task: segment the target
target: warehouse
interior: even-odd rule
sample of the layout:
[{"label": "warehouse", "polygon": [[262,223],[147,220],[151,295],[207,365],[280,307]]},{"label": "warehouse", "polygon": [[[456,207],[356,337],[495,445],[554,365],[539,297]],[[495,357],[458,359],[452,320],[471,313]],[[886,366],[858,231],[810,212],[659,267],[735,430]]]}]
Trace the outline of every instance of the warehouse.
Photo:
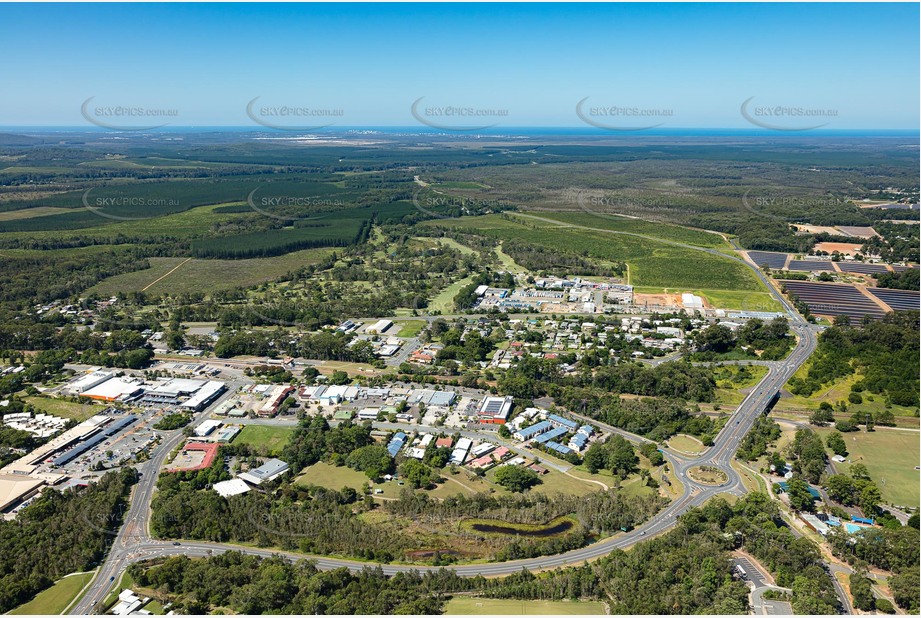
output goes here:
[{"label": "warehouse", "polygon": [[79,395],[88,390],[114,377],[114,372],[108,371],[95,371],[82,376],[67,385],[63,390],[65,394],[73,396]]},{"label": "warehouse", "polygon": [[223,422],[216,420],[206,420],[196,427],[193,432],[196,437],[204,437],[209,435],[221,426]]},{"label": "warehouse", "polygon": [[392,327],[393,323],[391,320],[383,319],[374,324],[367,327],[366,332],[370,334],[371,333],[382,334]]},{"label": "warehouse", "polygon": [[100,401],[112,402],[115,401],[123,401],[141,393],[143,389],[142,384],[134,380],[118,377],[120,378],[111,378],[81,393],[80,396]]},{"label": "warehouse", "polygon": [[181,404],[181,407],[189,410],[200,411],[209,405],[221,394],[226,390],[226,386],[223,382],[217,381],[208,381],[189,399],[185,402]]}]

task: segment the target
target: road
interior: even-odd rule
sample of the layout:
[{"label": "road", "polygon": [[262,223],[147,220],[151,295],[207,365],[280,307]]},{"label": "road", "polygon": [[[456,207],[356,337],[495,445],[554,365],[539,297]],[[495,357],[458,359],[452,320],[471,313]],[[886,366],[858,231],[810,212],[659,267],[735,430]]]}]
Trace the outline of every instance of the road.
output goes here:
[{"label": "road", "polygon": [[[713,250],[654,239],[664,242],[720,255],[743,263],[754,271],[787,311],[797,342],[788,358],[769,367],[765,377],[746,397],[706,451],[695,457],[680,456],[665,449],[664,454],[684,487],[682,495],[644,524],[629,532],[558,555],[497,563],[462,565],[451,568],[462,576],[495,576],[512,574],[524,569],[535,570],[576,565],[601,557],[616,549],[624,549],[673,527],[681,514],[721,493],[743,495],[746,491],[740,477],[730,464],[740,442],[785,383],[808,358],[816,346],[816,335],[819,329],[805,321],[767,280],[757,267],[742,259]],[[341,568],[362,569],[370,563],[212,543],[188,542],[181,545],[149,539],[150,506],[158,472],[170,452],[183,438],[181,431],[174,431],[167,437],[151,459],[140,467],[143,475],[134,492],[130,509],[105,562],[89,590],[73,610],[77,614],[92,613],[96,604],[104,599],[116,579],[130,563],[155,557],[174,555],[202,556],[234,550],[262,556],[277,554],[293,559],[313,559],[321,569]],[[698,466],[718,467],[726,475],[727,481],[718,486],[701,484],[688,477],[688,470]],[[380,565],[385,574],[431,570],[430,566]],[[626,433],[593,421],[607,430]],[[207,417],[207,410],[200,417]]]}]

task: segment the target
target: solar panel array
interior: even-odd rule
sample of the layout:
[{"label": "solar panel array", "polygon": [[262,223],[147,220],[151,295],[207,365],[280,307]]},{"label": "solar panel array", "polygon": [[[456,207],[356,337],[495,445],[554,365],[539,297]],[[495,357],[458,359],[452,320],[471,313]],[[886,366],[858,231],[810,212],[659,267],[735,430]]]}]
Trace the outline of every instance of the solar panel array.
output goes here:
[{"label": "solar panel array", "polygon": [[848,316],[853,323],[860,323],[867,314],[875,319],[881,319],[885,314],[884,310],[853,286],[808,282],[791,280],[782,282],[787,290],[794,294],[807,305],[812,313],[818,315],[835,317],[841,315]]},{"label": "solar panel array", "polygon": [[919,302],[921,302],[921,295],[918,291],[889,289],[883,288],[868,288],[869,292],[887,304],[894,310],[919,310]]},{"label": "solar panel array", "polygon": [[823,271],[834,272],[834,267],[831,261],[812,261],[792,260],[789,265],[789,270],[794,271],[801,271],[816,272]]},{"label": "solar panel array", "polygon": [[908,270],[912,267],[901,265],[892,265],[893,270],[896,272],[903,272]]},{"label": "solar panel array", "polygon": [[869,264],[858,262],[839,262],[838,265],[840,269],[844,272],[866,274],[875,274],[887,272],[889,271],[884,265],[876,264]]},{"label": "solar panel array", "polygon": [[756,251],[749,251],[748,254],[751,260],[759,267],[760,267],[766,264],[771,268],[776,269],[781,269],[785,266],[788,255],[783,253]]}]

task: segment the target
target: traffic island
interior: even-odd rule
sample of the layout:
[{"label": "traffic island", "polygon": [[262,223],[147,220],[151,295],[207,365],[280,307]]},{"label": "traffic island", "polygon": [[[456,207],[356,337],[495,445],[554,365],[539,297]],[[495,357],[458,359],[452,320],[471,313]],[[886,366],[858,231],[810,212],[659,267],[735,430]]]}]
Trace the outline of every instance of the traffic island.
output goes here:
[{"label": "traffic island", "polygon": [[729,478],[726,472],[717,467],[709,466],[696,466],[689,469],[687,473],[690,479],[700,484],[712,486],[721,486],[728,482]]}]

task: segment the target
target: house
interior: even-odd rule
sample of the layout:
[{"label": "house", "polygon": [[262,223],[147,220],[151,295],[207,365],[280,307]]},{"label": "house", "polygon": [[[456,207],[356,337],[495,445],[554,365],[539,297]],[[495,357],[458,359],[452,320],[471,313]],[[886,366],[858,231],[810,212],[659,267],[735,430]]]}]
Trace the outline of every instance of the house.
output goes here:
[{"label": "house", "polygon": [[553,425],[555,427],[566,427],[570,431],[574,431],[578,428],[578,423],[555,414],[550,414],[547,418]]},{"label": "house", "polygon": [[451,448],[453,444],[453,437],[444,437],[436,439],[436,448]]},{"label": "house", "polygon": [[537,423],[526,428],[519,430],[512,435],[517,440],[522,441],[526,441],[542,433],[550,430],[553,426],[549,420],[545,420]]},{"label": "house", "polygon": [[468,438],[460,438],[458,441],[452,453],[450,460],[451,463],[462,464],[466,458],[469,450],[472,446],[472,440]]},{"label": "house", "polygon": [[395,457],[400,450],[406,442],[407,436],[404,432],[397,432],[388,444],[387,449],[391,457]]}]

